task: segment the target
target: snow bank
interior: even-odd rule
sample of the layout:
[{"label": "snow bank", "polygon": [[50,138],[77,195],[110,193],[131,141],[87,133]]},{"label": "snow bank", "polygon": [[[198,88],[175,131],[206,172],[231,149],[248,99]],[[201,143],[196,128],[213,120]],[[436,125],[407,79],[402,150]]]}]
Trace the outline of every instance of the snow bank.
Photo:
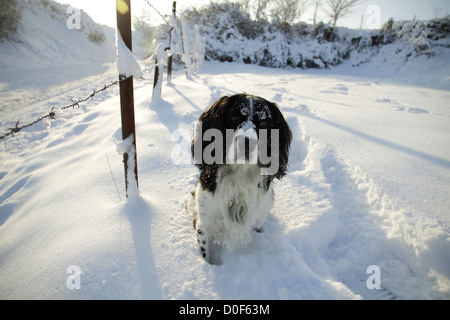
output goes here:
[{"label": "snow bank", "polygon": [[[395,59],[387,62],[400,67],[407,61],[423,56],[429,57],[447,52],[450,41],[449,27],[450,23],[450,17],[424,22],[420,21],[394,22],[390,20],[380,31],[355,30],[344,28],[337,28],[333,31],[329,26],[321,23],[316,27],[302,23],[291,26],[251,20],[248,14],[243,13],[239,3],[212,3],[199,9],[193,8],[185,12],[186,17],[191,25],[199,25],[200,32],[206,38],[206,59],[222,61],[247,63],[270,67],[297,68],[307,69],[314,68],[330,68],[341,64],[350,59],[353,66],[357,66],[381,59]],[[159,37],[165,38],[164,31]]]},{"label": "snow bank", "polygon": [[75,12],[68,10],[68,5],[62,5],[53,1],[33,1],[17,0],[17,5],[21,13],[21,19],[15,36],[3,42],[0,47],[0,68],[3,72],[3,77],[5,71],[13,71],[19,68],[27,70],[36,69],[41,69],[49,67],[77,65],[91,63],[104,63],[114,61],[116,54],[114,46],[114,34],[110,28],[100,26],[96,23],[83,11],[79,11],[79,26],[68,28],[68,21]]}]

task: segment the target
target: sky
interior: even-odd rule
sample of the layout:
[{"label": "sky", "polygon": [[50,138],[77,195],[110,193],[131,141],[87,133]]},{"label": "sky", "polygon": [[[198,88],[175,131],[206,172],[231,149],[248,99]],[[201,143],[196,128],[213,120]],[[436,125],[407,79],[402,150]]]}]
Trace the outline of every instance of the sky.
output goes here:
[{"label": "sky", "polygon": [[[415,17],[422,20],[430,19],[436,17],[442,17],[450,14],[450,0],[364,0],[360,5],[356,6],[348,16],[338,21],[338,25],[353,28],[360,28],[362,23],[362,28],[369,29],[378,28],[391,17],[395,20],[411,20]],[[97,22],[115,28],[116,26],[116,1],[112,0],[55,0],[58,2],[70,5],[77,8],[82,9]],[[149,6],[145,0],[131,0],[131,9],[133,15],[141,15],[144,11],[150,18],[150,23],[157,25],[163,22],[156,11]],[[168,0],[148,0],[157,10],[163,14],[171,14],[172,8],[172,1]],[[211,0],[177,0],[177,10],[182,10],[189,7],[199,7],[203,5],[208,4]],[[301,20],[312,24],[312,8],[303,15]],[[319,19],[328,22],[328,19],[324,13],[319,13]]]}]

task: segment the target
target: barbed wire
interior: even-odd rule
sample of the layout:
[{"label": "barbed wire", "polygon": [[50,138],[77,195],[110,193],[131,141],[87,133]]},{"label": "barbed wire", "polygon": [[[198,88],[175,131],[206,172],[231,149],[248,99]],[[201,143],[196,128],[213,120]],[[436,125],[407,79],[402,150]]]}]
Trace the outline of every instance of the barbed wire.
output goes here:
[{"label": "barbed wire", "polygon": [[155,12],[156,10],[156,12],[163,20],[166,24],[166,25],[171,26],[170,22],[168,21],[164,15],[149,2],[149,0],[144,0]]},{"label": "barbed wire", "polygon": [[171,28],[170,30],[171,32],[174,28],[175,30],[175,31],[181,39],[182,38],[183,38],[182,34],[179,32],[178,28],[173,26],[171,22],[173,20],[167,20],[166,17],[168,15],[164,16],[157,8],[151,4],[149,0],[143,0],[163,19],[163,20],[165,24]]},{"label": "barbed wire", "polygon": [[[40,122],[45,119],[53,119],[54,121],[56,115],[54,106],[49,113],[44,115],[33,121],[20,126],[19,127],[20,120],[17,121],[14,128],[8,128],[10,131],[0,136],[0,141],[10,136],[14,137],[14,134],[17,133],[26,128],[34,125]],[[77,100],[72,99],[72,104],[62,107],[58,108],[58,110],[63,110],[76,107],[80,108],[80,104],[87,101],[91,99],[96,95],[126,80],[131,77],[122,77],[118,80],[114,81],[107,85],[105,83],[104,87],[98,90],[94,90],[89,96],[83,99]],[[151,4],[149,0],[144,0],[152,9],[156,11],[158,15],[162,18],[165,24],[173,28],[170,21],[168,21],[164,15]],[[153,68],[160,64],[165,62],[161,61],[151,67]],[[181,37],[183,36],[179,32],[175,26],[176,33]],[[178,53],[171,53],[172,55]]]},{"label": "barbed wire", "polygon": [[[74,109],[75,107],[80,108],[80,104],[89,100],[93,100],[94,96],[130,78],[131,77],[125,77],[121,76],[120,80],[113,81],[109,84],[105,84],[101,89],[95,90],[88,96],[85,98],[78,100],[70,99],[72,100],[72,104],[58,108],[58,110],[63,110],[71,108]],[[33,121],[23,125],[19,126],[20,120],[17,121],[14,128],[9,128],[10,131],[0,136],[0,141],[9,136],[14,136],[14,134],[19,132],[23,129],[31,126],[36,124],[45,119],[51,119],[55,120],[56,113],[55,112],[55,107],[53,107],[49,113],[44,115]]]}]

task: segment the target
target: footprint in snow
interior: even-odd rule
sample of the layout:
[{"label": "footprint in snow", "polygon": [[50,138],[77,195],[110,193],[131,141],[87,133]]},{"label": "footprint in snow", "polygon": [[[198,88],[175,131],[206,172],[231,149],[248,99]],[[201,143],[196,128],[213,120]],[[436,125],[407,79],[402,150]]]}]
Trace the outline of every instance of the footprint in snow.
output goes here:
[{"label": "footprint in snow", "polygon": [[424,109],[420,108],[412,108],[398,102],[398,101],[387,98],[380,98],[375,100],[375,102],[385,104],[391,105],[394,109],[395,110],[400,111],[404,111],[409,113],[422,114],[429,114],[430,112]]},{"label": "footprint in snow", "polygon": [[333,94],[339,94],[348,95],[349,93],[349,88],[343,84],[337,84],[337,85],[328,89],[319,91],[322,93]]}]

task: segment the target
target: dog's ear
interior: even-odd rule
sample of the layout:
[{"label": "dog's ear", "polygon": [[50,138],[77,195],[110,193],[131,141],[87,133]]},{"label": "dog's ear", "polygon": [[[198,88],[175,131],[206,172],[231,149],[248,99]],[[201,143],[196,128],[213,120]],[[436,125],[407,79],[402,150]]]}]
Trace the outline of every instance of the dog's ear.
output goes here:
[{"label": "dog's ear", "polygon": [[219,168],[219,164],[215,163],[209,164],[205,163],[203,156],[203,152],[205,148],[209,143],[204,141],[203,137],[206,131],[210,129],[217,129],[224,133],[225,131],[225,122],[224,124],[225,114],[229,101],[229,97],[223,96],[201,114],[198,124],[191,143],[191,152],[195,164],[200,170],[200,175],[199,180],[204,190],[207,190],[214,193],[217,186],[216,180],[217,172]]},{"label": "dog's ear", "polygon": [[205,132],[210,129],[217,129],[223,132],[225,131],[225,125],[224,121],[225,117],[225,114],[229,100],[229,96],[223,96],[201,114],[191,143],[191,153],[196,165],[201,169],[205,166],[202,157],[203,151],[209,142],[203,141],[203,137]]},{"label": "dog's ear", "polygon": [[209,125],[209,127],[203,131],[205,131],[211,128],[216,128],[223,123],[223,116],[227,108],[228,103],[231,98],[227,96],[223,96],[201,114],[199,121],[202,121],[204,124],[204,128]]},{"label": "dog's ear", "polygon": [[287,173],[288,167],[288,162],[291,142],[292,140],[292,133],[283,115],[278,107],[275,103],[271,102],[270,101],[269,106],[272,115],[273,127],[279,130],[279,143],[278,147],[279,155],[278,153],[279,161],[279,167],[278,171],[275,175],[276,178],[280,179],[284,177]]}]

